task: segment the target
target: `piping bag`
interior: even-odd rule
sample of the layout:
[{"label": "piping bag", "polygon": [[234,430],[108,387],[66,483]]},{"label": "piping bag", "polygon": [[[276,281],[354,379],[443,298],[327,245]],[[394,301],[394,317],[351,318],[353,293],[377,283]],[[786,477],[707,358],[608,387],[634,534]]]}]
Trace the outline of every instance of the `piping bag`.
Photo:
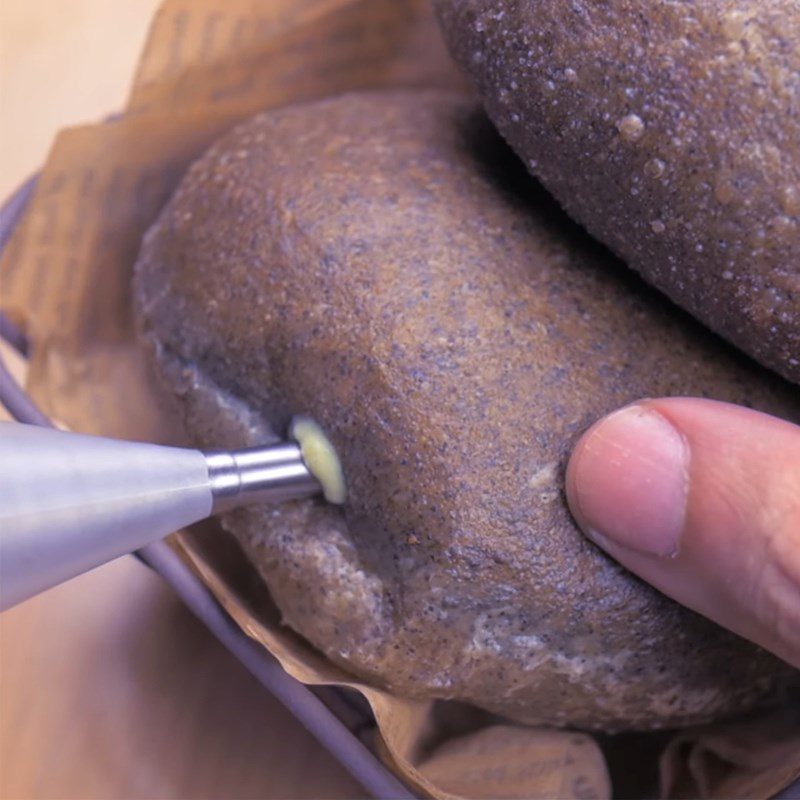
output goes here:
[{"label": "piping bag", "polygon": [[279,503],[320,494],[336,504],[345,501],[345,486],[337,455],[320,428],[311,420],[300,416],[291,423],[290,436],[294,441],[230,451],[203,451],[90,436],[15,422],[0,422],[0,611],[82,573],[212,515],[251,503]]}]

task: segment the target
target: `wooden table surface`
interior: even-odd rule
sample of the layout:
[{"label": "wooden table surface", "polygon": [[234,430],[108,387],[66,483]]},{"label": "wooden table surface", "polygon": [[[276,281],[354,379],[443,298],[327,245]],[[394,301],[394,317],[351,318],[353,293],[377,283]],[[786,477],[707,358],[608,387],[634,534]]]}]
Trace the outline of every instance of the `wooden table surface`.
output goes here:
[{"label": "wooden table surface", "polygon": [[[0,797],[10,800],[52,799],[177,798],[339,798],[360,796],[361,789],[316,742],[182,606],[156,576],[128,556],[22,604],[0,617]],[[120,107],[157,0],[1,0],[0,17],[0,196],[4,197],[43,161],[54,132],[65,125],[94,120]]]}]

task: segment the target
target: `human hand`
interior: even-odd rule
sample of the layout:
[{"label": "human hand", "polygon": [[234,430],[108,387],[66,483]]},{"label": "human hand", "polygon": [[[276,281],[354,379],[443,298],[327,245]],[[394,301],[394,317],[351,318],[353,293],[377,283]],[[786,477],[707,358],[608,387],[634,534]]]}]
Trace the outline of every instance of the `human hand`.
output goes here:
[{"label": "human hand", "polygon": [[566,480],[567,497],[574,517],[586,535],[627,568],[669,596],[800,667],[800,427],[756,411],[716,401],[693,398],[643,400],[601,419],[578,441],[568,466]]}]

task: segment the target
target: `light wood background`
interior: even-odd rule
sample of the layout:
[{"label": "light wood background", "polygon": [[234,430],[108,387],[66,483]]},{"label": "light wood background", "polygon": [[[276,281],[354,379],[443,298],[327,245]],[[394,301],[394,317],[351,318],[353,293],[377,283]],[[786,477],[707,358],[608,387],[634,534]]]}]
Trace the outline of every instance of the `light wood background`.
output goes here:
[{"label": "light wood background", "polygon": [[[6,800],[158,799],[339,798],[360,796],[361,789],[313,739],[179,603],[157,577],[128,556],[22,604],[0,617],[0,796]],[[43,161],[54,133],[62,126],[98,119],[120,107],[157,0],[0,0],[0,197],[4,197]]]}]

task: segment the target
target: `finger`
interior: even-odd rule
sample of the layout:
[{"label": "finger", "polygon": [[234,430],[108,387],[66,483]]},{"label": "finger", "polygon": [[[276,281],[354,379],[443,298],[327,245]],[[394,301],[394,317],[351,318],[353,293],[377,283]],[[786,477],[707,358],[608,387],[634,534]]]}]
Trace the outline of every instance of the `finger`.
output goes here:
[{"label": "finger", "polygon": [[693,398],[646,400],[616,412],[598,422],[578,441],[567,470],[567,495],[573,515],[585,533],[622,564],[666,594],[800,667],[800,427],[756,411],[719,402]]}]

